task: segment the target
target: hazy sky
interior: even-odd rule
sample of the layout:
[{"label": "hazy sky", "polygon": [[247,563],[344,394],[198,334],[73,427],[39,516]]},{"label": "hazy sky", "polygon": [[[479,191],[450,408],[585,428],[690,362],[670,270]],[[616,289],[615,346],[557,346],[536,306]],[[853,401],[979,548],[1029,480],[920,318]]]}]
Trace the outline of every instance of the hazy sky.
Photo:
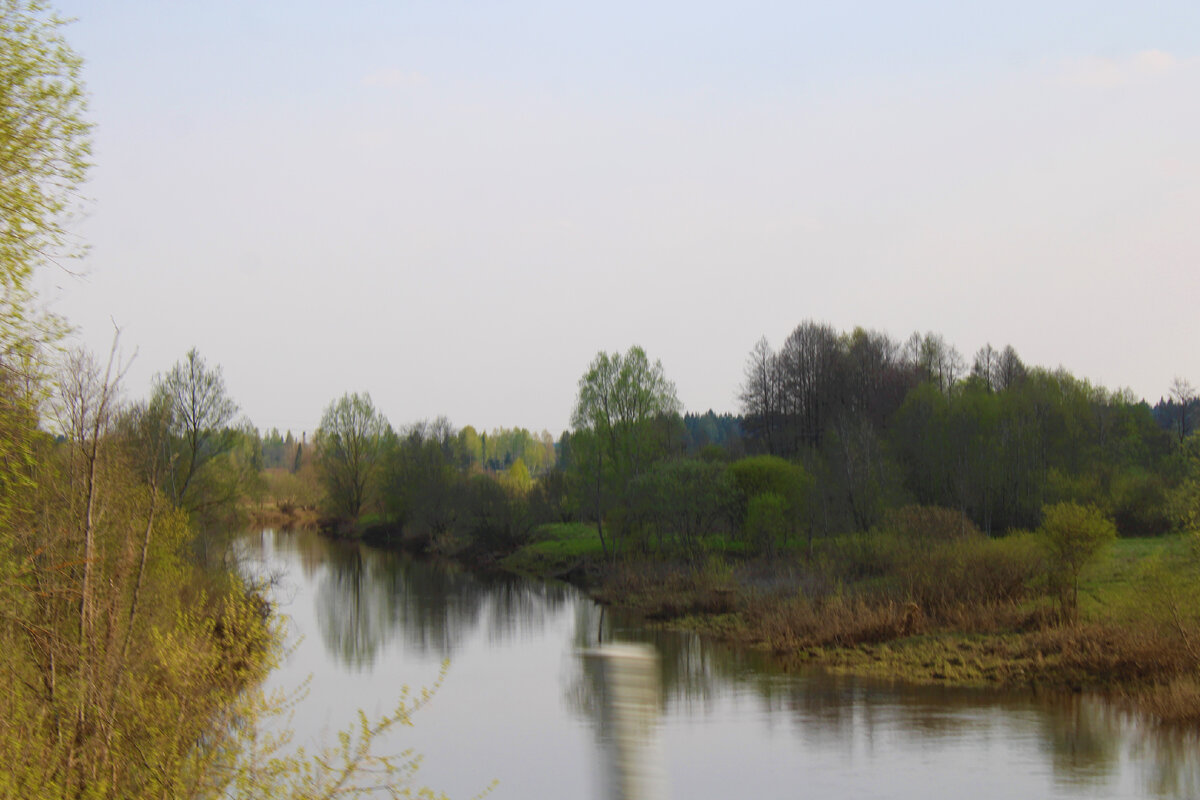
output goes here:
[{"label": "hazy sky", "polygon": [[745,359],[763,334],[775,347],[804,319],[883,330],[902,340],[915,330],[940,332],[968,358],[984,343],[1012,344],[1027,363],[1066,367],[1077,375],[1157,401],[1177,374],[1200,384],[1200,2],[820,2],[399,2],[59,0],[71,42],[84,57],[96,141],[90,212],[77,230],[93,246],[80,280],[56,271],[42,275],[43,297],[103,353],[116,321],[126,353],[138,350],[126,387],[137,397],[192,346],[222,368],[231,394],[258,427],[312,431],[325,405],[345,391],[367,391],[395,426],[444,413],[456,425],[565,428],[581,375],[595,354],[640,344],[663,364],[687,410],[734,411]]}]

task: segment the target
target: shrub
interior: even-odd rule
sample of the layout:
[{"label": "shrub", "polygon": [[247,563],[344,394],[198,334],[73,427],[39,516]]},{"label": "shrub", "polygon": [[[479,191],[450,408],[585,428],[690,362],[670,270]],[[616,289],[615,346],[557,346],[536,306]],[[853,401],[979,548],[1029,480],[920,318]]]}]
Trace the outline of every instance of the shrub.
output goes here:
[{"label": "shrub", "polygon": [[811,477],[803,467],[775,456],[764,455],[740,459],[729,466],[729,472],[739,495],[740,505],[740,517],[744,523],[748,523],[749,503],[755,497],[765,494],[774,494],[782,500],[786,523],[785,534],[797,528],[805,507],[805,499],[811,483]]},{"label": "shrub", "polygon": [[778,542],[786,537],[788,525],[787,518],[787,504],[783,497],[773,492],[768,492],[752,497],[749,501],[746,514],[745,529],[747,537],[752,546],[760,552],[771,554],[775,553]]},{"label": "shrub", "polygon": [[1043,522],[1038,533],[1047,556],[1047,576],[1052,587],[1057,590],[1063,615],[1074,617],[1078,606],[1078,580],[1083,567],[1106,545],[1116,538],[1116,527],[1098,508],[1067,502],[1046,506],[1043,510]]},{"label": "shrub", "polygon": [[900,535],[908,540],[928,544],[947,542],[963,538],[978,537],[982,535],[976,525],[962,512],[936,506],[910,505],[887,511],[883,527]]},{"label": "shrub", "polygon": [[966,607],[981,607],[1019,602],[1027,595],[1031,583],[1044,567],[1037,541],[1029,534],[992,539],[980,535],[944,543],[922,552],[906,550],[907,561],[899,569],[905,596],[917,604],[929,615],[943,616]]}]

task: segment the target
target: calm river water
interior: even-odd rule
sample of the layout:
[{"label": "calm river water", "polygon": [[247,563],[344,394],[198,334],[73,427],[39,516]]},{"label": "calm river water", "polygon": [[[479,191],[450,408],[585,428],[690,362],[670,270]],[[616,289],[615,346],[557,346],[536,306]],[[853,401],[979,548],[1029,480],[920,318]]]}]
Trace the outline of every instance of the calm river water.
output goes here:
[{"label": "calm river water", "polygon": [[244,538],[251,568],[276,576],[275,602],[287,619],[295,650],[272,678],[274,686],[293,688],[310,681],[292,722],[301,743],[329,742],[336,730],[351,723],[358,708],[373,714],[391,709],[402,686],[429,686],[448,659],[446,680],[432,701],[388,744],[424,754],[419,782],[463,800],[499,779],[491,798],[533,800],[599,798],[603,764],[594,667],[577,652],[602,641],[640,641],[655,645],[662,659],[661,738],[669,797],[681,800],[753,798],[1119,798],[1200,796],[1200,744],[1195,736],[1146,729],[1096,698],[917,687],[812,673],[782,674],[760,655],[714,644],[698,637],[625,626],[570,586],[504,577],[482,577],[451,567],[319,538],[316,534],[263,532]]}]

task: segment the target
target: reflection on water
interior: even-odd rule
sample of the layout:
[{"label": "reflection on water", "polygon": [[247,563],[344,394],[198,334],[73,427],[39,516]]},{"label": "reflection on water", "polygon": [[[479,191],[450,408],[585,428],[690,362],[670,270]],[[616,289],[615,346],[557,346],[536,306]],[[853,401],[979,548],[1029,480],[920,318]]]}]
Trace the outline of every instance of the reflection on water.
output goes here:
[{"label": "reflection on water", "polygon": [[602,609],[568,586],[503,576],[478,576],[444,563],[427,562],[301,533],[265,533],[244,539],[246,552],[286,577],[293,620],[320,644],[299,654],[315,676],[310,701],[338,707],[388,692],[430,660],[451,659],[451,675],[428,725],[418,721],[418,746],[433,769],[436,753],[451,784],[428,779],[454,796],[469,796],[496,776],[502,782],[493,797],[595,797],[598,755],[604,745],[598,720],[602,685],[596,661],[576,657],[579,650],[614,640],[643,642],[659,652],[663,735],[673,798],[800,795],[926,797],[931,790],[985,797],[1200,797],[1200,749],[1195,735],[1147,728],[1094,696],[1051,696],[910,686],[811,672],[784,674],[762,653],[715,645],[699,635],[647,629]]},{"label": "reflection on water", "polygon": [[402,637],[408,645],[441,659],[452,658],[459,644],[482,625],[493,643],[540,631],[547,616],[562,608],[572,596],[567,585],[530,582],[506,575],[480,577],[446,561],[414,561],[411,557],[372,549],[359,543],[331,540],[308,533],[277,534],[266,532],[246,537],[247,552],[263,557],[268,546],[273,557],[298,555],[305,581],[315,588],[316,619],[326,650],[347,668],[371,668],[380,652],[395,637]]}]

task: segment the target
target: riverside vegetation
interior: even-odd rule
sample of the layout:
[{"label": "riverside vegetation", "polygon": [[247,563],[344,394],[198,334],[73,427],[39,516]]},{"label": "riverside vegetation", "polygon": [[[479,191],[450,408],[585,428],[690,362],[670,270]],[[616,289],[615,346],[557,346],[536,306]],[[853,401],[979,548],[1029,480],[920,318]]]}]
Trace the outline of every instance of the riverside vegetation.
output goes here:
[{"label": "riverside vegetation", "polygon": [[903,344],[861,328],[846,334],[806,321],[776,354],[762,341],[747,359],[741,416],[683,414],[662,366],[636,347],[625,353],[600,353],[582,378],[571,428],[555,441],[520,430],[455,430],[444,418],[394,431],[365,394],[347,394],[331,405],[317,434],[314,461],[331,531],[383,545],[448,555],[483,566],[561,577],[586,585],[603,601],[636,610],[664,624],[689,626],[774,652],[788,663],[808,662],[913,680],[1108,690],[1165,721],[1200,722],[1200,562],[1195,533],[1200,515],[1200,449],[1195,391],[1180,379],[1156,406],[1080,381],[1065,371],[1027,367],[1012,349],[981,348],[971,367],[936,334],[915,335]]},{"label": "riverside vegetation", "polygon": [[156,381],[150,400],[129,403],[119,391],[123,368],[115,339],[107,360],[64,345],[65,321],[39,313],[30,284],[35,272],[81,254],[66,228],[90,164],[90,133],[79,61],[62,36],[63,23],[38,0],[5,0],[0,9],[0,575],[0,798],[226,798],[370,796],[435,796],[413,785],[414,757],[378,757],[373,746],[386,730],[411,723],[410,713],[429,696],[399,692],[395,711],[344,732],[329,749],[308,753],[292,748],[285,731],[263,726],[288,709],[295,698],[264,695],[258,684],[281,656],[282,637],[261,588],[241,574],[226,532],[260,482],[258,437],[228,396],[219,367],[209,367],[195,349]]},{"label": "riverside vegetation", "polygon": [[455,429],[443,418],[394,430],[365,393],[349,393],[331,402],[312,440],[259,431],[240,417],[220,372],[193,349],[157,379],[148,400],[125,401],[117,347],[106,359],[63,347],[65,322],[38,314],[29,283],[35,270],[78,254],[65,225],[89,166],[90,143],[80,63],[61,36],[62,23],[35,0],[0,5],[0,209],[0,664],[0,797],[319,797],[381,789],[396,796],[415,795],[412,758],[377,759],[370,746],[384,730],[407,723],[426,695],[402,696],[394,713],[356,726],[330,752],[305,756],[258,724],[291,701],[263,697],[256,686],[281,653],[279,633],[259,588],[241,574],[227,533],[253,514],[281,523],[314,520],[338,535],[587,582],[602,599],[773,650],[783,657],[925,679],[1108,686],[1163,718],[1196,722],[1200,707],[1195,531],[1200,524],[1200,447],[1195,390],[1181,379],[1155,407],[1057,371],[1025,366],[1011,349],[981,348],[970,366],[936,334],[915,335],[902,345],[879,333],[802,323],[777,352],[760,341],[746,363],[740,415],[684,414],[663,368],[640,349],[598,354],[581,379],[571,429],[557,438],[518,429]]}]

